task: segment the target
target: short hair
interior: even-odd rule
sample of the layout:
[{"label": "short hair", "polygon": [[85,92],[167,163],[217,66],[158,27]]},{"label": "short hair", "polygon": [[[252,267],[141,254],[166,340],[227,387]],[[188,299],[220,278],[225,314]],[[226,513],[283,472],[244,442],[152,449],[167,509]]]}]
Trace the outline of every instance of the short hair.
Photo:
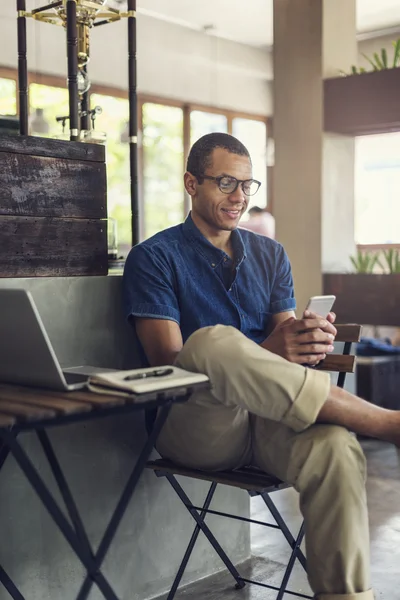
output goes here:
[{"label": "short hair", "polygon": [[264,209],[263,209],[258,206],[252,206],[248,211],[249,214],[251,215],[260,214],[265,212]]},{"label": "short hair", "polygon": [[230,153],[242,156],[247,156],[251,162],[251,158],[248,150],[238,139],[231,135],[225,133],[215,132],[203,136],[193,144],[188,157],[187,164],[187,171],[196,177],[201,185],[203,182],[205,171],[211,164],[210,158],[213,151],[218,148],[226,149]]}]

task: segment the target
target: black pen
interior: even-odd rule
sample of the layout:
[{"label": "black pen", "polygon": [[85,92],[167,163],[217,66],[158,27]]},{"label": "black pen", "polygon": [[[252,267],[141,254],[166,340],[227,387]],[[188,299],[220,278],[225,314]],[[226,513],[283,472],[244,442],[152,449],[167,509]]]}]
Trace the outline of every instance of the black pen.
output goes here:
[{"label": "black pen", "polygon": [[173,373],[173,368],[168,368],[166,369],[156,369],[156,370],[139,373],[134,374],[126,376],[123,381],[128,381],[144,379],[154,377],[160,377],[169,375]]}]

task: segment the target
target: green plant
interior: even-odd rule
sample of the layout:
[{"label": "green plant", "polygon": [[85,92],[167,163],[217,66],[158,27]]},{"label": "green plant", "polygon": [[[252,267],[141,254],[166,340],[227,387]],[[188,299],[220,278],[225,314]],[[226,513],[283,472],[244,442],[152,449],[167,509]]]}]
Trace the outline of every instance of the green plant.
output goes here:
[{"label": "green plant", "polygon": [[[400,273],[400,252],[396,249],[391,248],[383,252],[383,255],[390,273]],[[378,263],[382,266],[380,262]]]},{"label": "green plant", "polygon": [[[372,58],[364,54],[363,53],[363,57],[369,62],[372,67],[372,71],[379,71],[391,68],[396,68],[400,66],[400,39],[392,42],[394,50],[393,60],[392,64],[389,64],[388,56],[386,48],[382,48],[380,54],[376,52],[373,54]],[[351,75],[366,73],[368,71],[363,67],[358,67],[352,64],[351,69]],[[342,71],[341,72],[342,75],[349,75]]]},{"label": "green plant", "polygon": [[379,264],[379,254],[372,252],[358,250],[356,256],[350,256],[350,259],[354,268],[357,273],[372,273],[376,264],[380,265]]}]

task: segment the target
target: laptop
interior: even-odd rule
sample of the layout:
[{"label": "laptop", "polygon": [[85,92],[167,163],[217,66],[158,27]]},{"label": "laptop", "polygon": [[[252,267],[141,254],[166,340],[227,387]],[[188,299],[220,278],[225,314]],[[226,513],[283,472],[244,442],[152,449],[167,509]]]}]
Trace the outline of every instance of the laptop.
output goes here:
[{"label": "laptop", "polygon": [[30,291],[22,289],[0,289],[0,382],[46,388],[54,390],[67,391],[73,391],[86,387],[89,375],[98,372],[105,372],[109,369],[94,367],[74,367],[66,369],[61,368]]}]

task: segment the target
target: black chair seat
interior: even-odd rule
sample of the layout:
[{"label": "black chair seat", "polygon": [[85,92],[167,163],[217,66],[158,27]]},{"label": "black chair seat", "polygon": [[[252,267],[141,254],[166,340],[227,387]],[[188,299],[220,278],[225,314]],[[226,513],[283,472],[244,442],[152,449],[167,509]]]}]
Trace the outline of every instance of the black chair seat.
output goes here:
[{"label": "black chair seat", "polygon": [[196,479],[214,482],[218,484],[223,484],[254,492],[270,492],[291,487],[279,479],[275,477],[265,473],[259,469],[252,467],[247,467],[235,470],[227,471],[206,471],[194,469],[179,465],[168,460],[161,459],[148,462],[146,466],[161,475],[165,473],[190,477]]}]

